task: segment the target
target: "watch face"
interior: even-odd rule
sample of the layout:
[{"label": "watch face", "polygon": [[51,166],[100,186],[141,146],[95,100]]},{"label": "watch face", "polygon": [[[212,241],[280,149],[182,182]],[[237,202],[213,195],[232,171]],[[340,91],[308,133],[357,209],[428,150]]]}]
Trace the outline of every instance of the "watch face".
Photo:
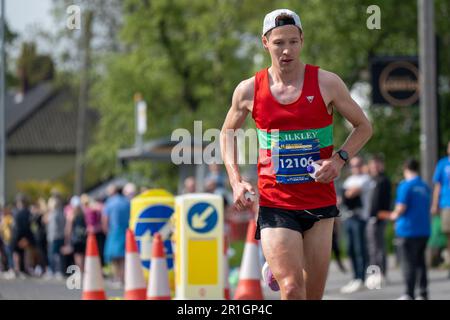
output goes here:
[{"label": "watch face", "polygon": [[341,150],[338,152],[341,158],[346,161],[348,160],[348,153],[346,152],[347,151]]}]

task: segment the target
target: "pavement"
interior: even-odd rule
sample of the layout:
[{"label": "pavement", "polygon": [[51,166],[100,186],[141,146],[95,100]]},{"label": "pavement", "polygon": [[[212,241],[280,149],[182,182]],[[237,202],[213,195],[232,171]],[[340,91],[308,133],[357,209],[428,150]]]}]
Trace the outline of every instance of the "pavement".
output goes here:
[{"label": "pavement", "polygon": [[[344,294],[340,292],[341,288],[347,284],[351,280],[352,276],[349,260],[344,260],[344,264],[348,270],[345,274],[339,271],[336,263],[332,262],[330,265],[325,291],[323,298],[325,300],[395,300],[405,293],[405,287],[401,270],[396,264],[394,257],[389,257],[388,262],[387,283],[379,288],[369,289],[365,286],[362,290],[349,294]],[[429,295],[429,300],[450,300],[450,283],[449,270],[443,269],[428,269]],[[273,293],[269,288],[264,288],[265,299],[279,299],[279,293]],[[418,288],[416,288],[416,294],[418,294]]]},{"label": "pavement", "polygon": [[[73,282],[63,279],[59,280],[55,279],[47,280],[43,278],[31,277],[24,279],[6,279],[0,275],[0,300],[81,300],[82,291],[81,289],[73,288]],[[123,297],[123,290],[119,289],[116,289],[114,283],[105,280],[105,290],[109,299],[114,299],[118,297]],[[71,287],[74,289],[69,289]]]},{"label": "pavement", "polygon": [[[6,279],[0,275],[0,299],[5,300],[81,300],[81,289],[69,289],[71,283],[66,280],[58,280],[54,279],[48,280],[32,277],[24,279]],[[330,266],[325,292],[323,300],[392,300],[396,299],[404,293],[404,286],[401,271],[395,264],[394,258],[389,258],[388,283],[379,289],[365,289],[349,294],[341,294],[340,289],[351,280],[351,272],[343,273],[338,269],[336,264],[333,261]],[[450,300],[450,284],[449,271],[442,269],[429,269],[429,292],[431,300]],[[109,299],[120,299],[123,295],[123,290],[116,288],[113,283],[105,280],[105,289]],[[278,292],[273,292],[268,288],[263,286],[264,295],[266,300],[278,300],[280,297]],[[350,267],[349,261],[343,261],[349,271]],[[232,297],[235,288],[231,287],[231,291]]]}]

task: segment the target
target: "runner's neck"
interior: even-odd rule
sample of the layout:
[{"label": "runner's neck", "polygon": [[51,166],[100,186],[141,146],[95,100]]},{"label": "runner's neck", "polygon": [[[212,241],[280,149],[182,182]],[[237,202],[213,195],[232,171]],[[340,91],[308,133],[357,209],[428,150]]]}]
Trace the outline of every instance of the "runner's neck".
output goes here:
[{"label": "runner's neck", "polygon": [[301,81],[304,77],[306,65],[301,61],[299,61],[297,66],[292,69],[288,71],[284,71],[279,68],[277,68],[272,65],[268,70],[271,77],[274,83],[281,83],[285,85],[293,85],[303,82]]}]

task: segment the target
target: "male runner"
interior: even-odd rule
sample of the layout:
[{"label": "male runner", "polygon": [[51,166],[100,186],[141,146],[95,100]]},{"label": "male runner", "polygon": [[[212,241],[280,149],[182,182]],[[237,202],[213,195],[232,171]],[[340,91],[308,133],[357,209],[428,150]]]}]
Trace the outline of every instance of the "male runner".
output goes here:
[{"label": "male runner", "polygon": [[[235,207],[241,210],[252,203],[245,194],[249,192],[255,194],[253,187],[241,178],[237,162],[235,142],[229,133],[241,127],[247,115],[251,113],[258,130],[259,148],[258,170],[259,208],[257,239],[261,238],[263,251],[271,271],[280,288],[282,299],[322,299],[331,252],[333,222],[338,213],[336,206],[336,196],[333,181],[339,174],[346,161],[360,150],[372,135],[371,125],[357,104],[351,97],[344,83],[337,75],[303,63],[299,57],[305,41],[299,15],[289,10],[283,9],[270,12],[264,20],[262,41],[265,49],[270,53],[272,64],[270,68],[259,71],[255,76],[241,82],[233,93],[232,104],[221,131],[221,150],[233,191]],[[333,108],[343,115],[354,127],[344,145],[333,154],[332,120]],[[313,160],[321,165],[315,181],[307,175],[306,168]]]}]

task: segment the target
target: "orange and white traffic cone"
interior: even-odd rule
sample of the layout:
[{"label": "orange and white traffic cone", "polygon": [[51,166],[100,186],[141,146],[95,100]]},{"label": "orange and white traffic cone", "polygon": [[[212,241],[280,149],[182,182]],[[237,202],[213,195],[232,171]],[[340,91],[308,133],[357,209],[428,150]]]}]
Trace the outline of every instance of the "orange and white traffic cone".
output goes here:
[{"label": "orange and white traffic cone", "polygon": [[165,257],[164,250],[164,245],[160,234],[155,232],[153,239],[152,250],[152,254],[150,274],[147,293],[147,300],[170,300],[171,298],[170,293],[169,278],[167,265],[167,261]]},{"label": "orange and white traffic cone", "polygon": [[228,251],[228,245],[226,237],[224,237],[224,253],[223,257],[224,271],[224,283],[225,281],[224,288],[224,296],[225,300],[229,300],[231,299],[230,295],[229,278],[229,267],[227,251]]},{"label": "orange and white traffic cone", "polygon": [[98,248],[95,236],[93,233],[89,233],[87,240],[87,245],[85,261],[84,269],[83,282],[83,287],[82,300],[106,300],[106,296],[104,288],[104,284],[101,265]]},{"label": "orange and white traffic cone", "polygon": [[128,228],[126,235],[126,246],[125,269],[125,292],[124,296],[125,300],[146,300],[146,295],[147,287],[143,273],[143,272],[137,246],[133,232]]},{"label": "orange and white traffic cone", "polygon": [[250,220],[248,226],[246,243],[241,264],[239,279],[239,281],[234,298],[236,300],[263,300],[262,290],[260,281],[261,269],[258,252],[259,248],[259,244],[257,240],[254,239],[256,228],[256,223],[254,220]]}]

